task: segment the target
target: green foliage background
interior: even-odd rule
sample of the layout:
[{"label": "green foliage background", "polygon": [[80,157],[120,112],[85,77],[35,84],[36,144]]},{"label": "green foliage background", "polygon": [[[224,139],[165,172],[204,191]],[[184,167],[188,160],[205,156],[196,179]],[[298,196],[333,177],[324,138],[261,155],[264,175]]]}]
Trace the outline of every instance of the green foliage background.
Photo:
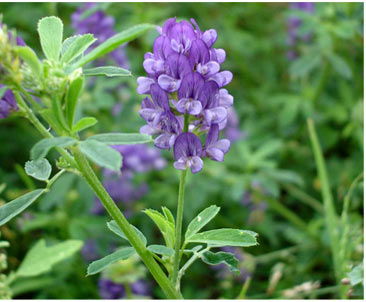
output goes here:
[{"label": "green foliage background", "polygon": [[[176,16],[180,19],[194,18],[202,29],[216,28],[218,34],[217,47],[226,49],[227,58],[223,68],[233,71],[234,79],[227,89],[234,97],[234,106],[239,116],[241,130],[246,134],[243,139],[234,143],[223,164],[206,160],[204,170],[199,175],[189,176],[186,198],[185,226],[199,211],[213,203],[223,208],[218,216],[209,226],[249,229],[259,233],[259,246],[246,249],[242,265],[253,278],[246,294],[248,298],[286,298],[284,291],[309,281],[320,281],[320,288],[306,293],[295,293],[294,298],[339,298],[335,282],[328,235],[325,228],[323,208],[309,205],[321,203],[321,183],[318,176],[306,124],[307,117],[314,120],[325,158],[337,212],[341,213],[343,200],[352,182],[363,170],[363,3],[317,3],[315,15],[302,14],[304,26],[300,30],[313,32],[312,43],[298,45],[299,58],[293,62],[287,59],[286,24],[289,14],[288,3],[112,3],[105,10],[116,19],[115,30],[119,31],[139,23],[151,23],[161,25],[168,18]],[[3,236],[11,245],[8,251],[9,270],[15,270],[31,246],[41,237],[50,243],[68,239],[80,239],[97,238],[102,256],[108,254],[108,245],[116,239],[108,232],[105,223],[109,218],[92,216],[88,213],[94,202],[94,197],[85,183],[74,175],[66,175],[61,178],[48,195],[31,207],[32,220],[21,217],[1,229]],[[124,80],[122,89],[120,79],[98,78],[82,97],[82,110],[98,119],[99,123],[84,135],[112,131],[136,132],[143,123],[138,114],[141,98],[136,92],[135,78]],[[20,170],[29,157],[29,150],[40,137],[25,119],[11,117],[0,121],[0,186],[6,183],[6,187],[0,194],[0,202],[11,200],[38,185]],[[99,298],[96,286],[98,276],[85,277],[87,264],[79,254],[55,267],[45,276],[25,280],[32,285],[16,284],[14,291],[17,298]],[[15,28],[29,46],[41,53],[36,30],[37,20],[48,15],[58,15],[65,24],[65,36],[74,34],[70,22],[70,16],[80,4],[74,3],[2,3],[0,9],[4,22],[11,28]],[[148,182],[151,191],[135,204],[131,222],[139,227],[150,240],[162,241],[153,225],[141,211],[144,207],[158,209],[162,204],[175,211],[179,176],[172,166],[172,154],[164,153],[169,162],[168,167],[161,171],[138,175],[135,182]],[[243,285],[233,274],[223,278],[218,277],[215,271],[203,263],[196,263],[183,279],[183,295],[187,298],[237,298]],[[363,249],[363,187],[359,184],[352,196],[350,212],[352,255],[347,261],[348,270],[362,261]],[[142,65],[144,52],[151,51],[156,33],[152,31],[128,45],[126,49],[131,71],[136,77],[145,74]],[[268,209],[252,211],[241,202],[245,192],[251,192],[253,205],[265,201]],[[306,230],[286,215],[282,206],[298,216],[306,225]],[[121,104],[124,108],[116,117],[110,113],[114,104]],[[352,297],[361,297],[362,289],[355,286]],[[162,298],[161,290],[154,288],[153,297]],[[278,280],[274,280],[275,272],[281,276]],[[315,241],[310,234],[318,234]]]}]

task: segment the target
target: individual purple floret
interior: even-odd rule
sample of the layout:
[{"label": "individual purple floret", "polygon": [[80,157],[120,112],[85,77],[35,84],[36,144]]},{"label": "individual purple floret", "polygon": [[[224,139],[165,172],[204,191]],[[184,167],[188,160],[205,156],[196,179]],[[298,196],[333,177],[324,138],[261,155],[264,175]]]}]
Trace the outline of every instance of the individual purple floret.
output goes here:
[{"label": "individual purple floret", "polygon": [[[188,21],[177,22],[175,17],[166,21],[163,27],[158,27],[159,36],[155,39],[152,53],[145,53],[143,65],[148,77],[140,77],[136,80],[138,84],[137,92],[141,94],[151,94],[151,100],[148,96],[143,99],[140,114],[147,124],[140,129],[141,134],[159,135],[155,138],[155,146],[161,149],[171,149],[174,145],[174,153],[176,160],[174,164],[175,168],[180,169],[191,168],[193,173],[199,172],[203,166],[202,157],[207,157],[217,161],[222,161],[230,146],[230,140],[219,140],[219,131],[224,129],[227,123],[228,110],[233,104],[233,97],[223,87],[231,82],[233,76],[230,71],[221,71],[221,65],[225,60],[226,54],[223,49],[212,48],[217,39],[217,32],[213,29],[201,31],[194,19],[190,19],[194,26]],[[207,134],[204,148],[199,138]]]},{"label": "individual purple floret", "polygon": [[[299,41],[302,41],[306,43],[310,42],[312,37],[312,33],[310,32],[304,34],[300,34],[299,29],[303,22],[302,17],[294,16],[289,17],[287,22],[288,32],[287,43],[290,48],[287,53],[288,60],[293,60],[298,57],[298,53],[296,47]],[[290,10],[300,10],[310,14],[314,13],[315,9],[315,4],[311,2],[297,2],[299,3],[294,2],[289,4]]]},{"label": "individual purple floret", "polygon": [[[13,92],[9,89],[7,89],[0,99],[0,119],[4,119],[5,118],[13,111],[17,111],[19,109],[18,108]],[[0,92],[2,88],[5,87],[4,85],[0,84]]]},{"label": "individual purple floret", "polygon": [[[71,15],[71,20],[72,26],[75,30],[76,33],[81,35],[89,33],[93,34],[97,41],[90,46],[89,51],[94,48],[98,46],[104,42],[108,39],[116,34],[114,27],[115,21],[112,16],[107,16],[102,10],[98,10],[93,13],[87,17],[83,18],[83,13],[99,4],[97,3],[85,3],[78,8],[76,12]],[[116,64],[122,67],[128,68],[128,64],[125,53],[123,47],[120,47],[113,51],[109,54],[110,58],[114,60]]]},{"label": "individual purple floret", "polygon": [[192,173],[196,173],[200,171],[203,167],[203,162],[200,157],[202,153],[202,147],[201,143],[199,139],[195,134],[191,133],[182,133],[177,139],[174,146],[174,154],[176,161],[174,163],[174,167],[180,170],[184,170],[188,167],[191,169]]},{"label": "individual purple floret", "polygon": [[218,124],[213,124],[210,129],[207,136],[205,150],[205,155],[213,160],[218,161],[223,161],[225,153],[227,153],[230,147],[230,141],[227,139],[223,139],[219,140],[219,128]]},{"label": "individual purple floret", "polygon": [[[116,283],[109,279],[101,278],[98,283],[100,297],[104,299],[121,299],[126,298],[126,293],[125,288],[123,284]],[[150,285],[146,282],[142,280],[138,280],[130,285],[132,294],[139,296],[146,296],[150,295],[151,291]]]}]

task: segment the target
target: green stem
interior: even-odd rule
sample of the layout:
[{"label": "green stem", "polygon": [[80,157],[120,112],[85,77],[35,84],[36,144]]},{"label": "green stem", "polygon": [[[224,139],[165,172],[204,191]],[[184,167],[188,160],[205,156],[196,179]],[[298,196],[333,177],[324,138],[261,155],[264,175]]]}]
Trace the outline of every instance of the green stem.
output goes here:
[{"label": "green stem", "polygon": [[178,197],[177,214],[176,220],[175,237],[175,252],[174,257],[172,277],[172,281],[175,286],[178,291],[180,287],[179,285],[178,276],[178,275],[180,259],[180,254],[182,231],[183,212],[184,206],[184,200],[185,184],[187,172],[187,170],[182,170],[181,173],[180,180]]},{"label": "green stem", "polygon": [[302,245],[296,245],[298,246],[294,246],[287,248],[283,249],[274,251],[266,254],[258,255],[260,256],[255,257],[255,263],[258,264],[262,264],[270,262],[274,260],[278,261],[278,258],[282,259],[287,258],[293,253],[297,252],[299,250],[304,246]]},{"label": "green stem", "polygon": [[98,197],[109,214],[113,218],[124,233],[131,244],[134,248],[153,276],[165,294],[170,299],[183,299],[180,293],[174,289],[173,285],[164,273],[151,254],[146,248],[134,230],[114,202],[101,183],[92,169],[88,161],[82,153],[77,148],[73,148],[73,153],[75,160],[78,165],[80,172]]},{"label": "green stem", "polygon": [[202,250],[199,252],[194,252],[194,253],[191,257],[184,265],[179,271],[178,276],[178,283],[179,283],[185,272],[195,261],[197,259],[204,253],[208,251],[209,251],[210,247],[206,247],[206,248]]},{"label": "green stem", "polygon": [[246,294],[248,289],[250,285],[251,279],[249,276],[245,281],[239,294],[237,298],[237,300],[244,300],[246,298]]},{"label": "green stem", "polygon": [[335,209],[332,194],[330,188],[325,162],[320,145],[315,129],[313,122],[313,120],[309,118],[307,122],[308,129],[312,146],[316,164],[319,178],[321,182],[322,195],[327,231],[330,238],[332,255],[334,265],[335,269],[335,276],[338,283],[339,284],[343,274],[342,269],[342,260],[340,257],[340,250],[338,226],[338,218]]},{"label": "green stem", "polygon": [[126,298],[130,300],[131,299],[133,299],[133,295],[130,284],[128,282],[124,282],[126,283],[123,283],[125,290],[126,294]]}]

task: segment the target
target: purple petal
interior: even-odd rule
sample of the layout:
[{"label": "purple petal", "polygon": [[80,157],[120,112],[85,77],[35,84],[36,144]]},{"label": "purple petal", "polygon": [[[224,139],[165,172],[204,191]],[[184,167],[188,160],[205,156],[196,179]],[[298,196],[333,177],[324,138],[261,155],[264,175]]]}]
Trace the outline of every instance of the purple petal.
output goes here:
[{"label": "purple petal", "polygon": [[220,89],[219,92],[219,105],[226,108],[231,107],[233,104],[233,96],[230,95],[226,89]]},{"label": "purple petal", "polygon": [[221,150],[217,148],[211,147],[212,148],[208,148],[206,151],[207,156],[213,160],[221,162],[224,160],[224,152]]},{"label": "purple petal", "polygon": [[171,18],[167,20],[164,24],[162,29],[162,33],[163,35],[167,35],[169,34],[171,29],[176,23],[176,18],[174,17],[175,18]]},{"label": "purple petal", "polygon": [[200,156],[202,152],[202,147],[201,143],[199,139],[195,134],[186,132],[185,133],[181,133],[177,138],[174,145],[174,155],[176,160],[180,159],[181,158],[186,158],[194,156]]},{"label": "purple petal", "polygon": [[218,72],[219,72],[220,68],[220,66],[217,62],[213,61],[211,61],[203,65],[199,64],[197,66],[197,71],[203,75],[203,76],[208,77],[212,76]]},{"label": "purple petal", "polygon": [[161,116],[161,127],[164,132],[175,134],[179,134],[180,133],[182,128],[181,121],[169,110],[170,111],[165,111]]},{"label": "purple petal", "polygon": [[194,101],[192,101],[190,102],[187,108],[187,113],[191,115],[196,115],[200,114],[202,109],[202,105],[201,102],[192,100]]},{"label": "purple petal", "polygon": [[210,55],[209,50],[205,43],[201,39],[197,39],[192,42],[192,45],[189,54],[189,61],[191,65],[192,69],[198,63],[204,64],[208,62],[210,58]]},{"label": "purple petal", "polygon": [[140,115],[144,120],[148,122],[152,122],[154,119],[157,113],[157,110],[149,108],[144,108],[139,111]]},{"label": "purple petal", "polygon": [[157,134],[161,132],[161,129],[160,129],[156,127],[154,127],[150,125],[145,125],[140,128],[140,133],[145,134],[152,135]]},{"label": "purple petal", "polygon": [[137,89],[137,93],[142,94],[148,94],[150,91],[150,86],[155,82],[153,79],[145,77],[138,77],[137,80],[138,85]]},{"label": "purple petal", "polygon": [[206,142],[206,146],[209,146],[217,142],[219,135],[219,128],[218,124],[212,124],[209,131],[207,135]]},{"label": "purple petal", "polygon": [[186,170],[188,164],[187,163],[187,159],[185,158],[182,158],[178,159],[178,160],[173,163],[175,164],[173,164],[176,169],[181,170]]},{"label": "purple petal", "polygon": [[212,49],[211,55],[214,56],[216,61],[220,64],[221,64],[225,61],[226,57],[226,53],[224,49]]},{"label": "purple petal", "polygon": [[179,99],[186,98],[192,98],[196,100],[198,99],[202,88],[204,87],[204,79],[200,74],[196,73],[189,73],[191,74],[186,74],[182,80],[182,82],[178,91],[178,97]]},{"label": "purple petal", "polygon": [[227,117],[227,110],[223,107],[214,107],[216,108],[206,109],[204,112],[204,118],[208,125],[215,123],[219,124],[221,122]]},{"label": "purple petal", "polygon": [[156,84],[152,84],[150,89],[152,98],[157,107],[167,110],[169,109],[169,99],[167,93]]},{"label": "purple petal", "polygon": [[145,97],[142,102],[142,106],[140,106],[144,109],[147,108],[154,109],[155,107],[155,106],[149,97]]},{"label": "purple petal", "polygon": [[182,98],[184,99],[180,99],[175,105],[176,109],[181,113],[187,113],[191,115],[197,115],[201,113],[202,107],[201,102],[198,101],[191,98]]},{"label": "purple petal", "polygon": [[171,48],[171,43],[168,37],[164,36],[159,36],[161,37],[157,37],[155,41],[154,40],[153,51],[155,57],[161,60],[166,60],[167,58],[173,51]]},{"label": "purple petal", "polygon": [[170,150],[173,146],[176,140],[176,135],[174,134],[167,133],[163,133],[155,139],[154,144],[157,148],[162,149],[168,149]]},{"label": "purple petal", "polygon": [[230,140],[226,139],[220,139],[222,140],[219,140],[212,146],[219,149],[224,153],[227,153],[229,151],[231,143]]},{"label": "purple petal", "polygon": [[216,30],[212,29],[205,31],[202,36],[202,39],[206,44],[208,48],[211,48],[216,41],[217,39],[217,34]]},{"label": "purple petal", "polygon": [[170,27],[170,29],[167,33],[167,35],[171,40],[173,42],[172,47],[174,43],[178,48],[173,50],[180,52],[178,53],[186,53],[190,48],[192,44],[192,41],[195,40],[196,36],[192,25],[187,21],[184,20],[178,23],[177,23]]},{"label": "purple petal", "polygon": [[219,129],[220,131],[224,129],[225,129],[225,126],[226,128],[228,122],[228,118],[226,117],[225,119],[218,124],[219,125]]},{"label": "purple petal", "polygon": [[181,80],[179,80],[164,74],[163,74],[159,76],[158,80],[158,84],[159,84],[161,88],[169,92],[173,92],[179,89],[181,82]]},{"label": "purple petal", "polygon": [[209,79],[216,81],[215,82],[217,83],[220,88],[230,83],[233,77],[232,73],[229,71],[223,71],[218,73],[217,73]]},{"label": "purple petal", "polygon": [[10,113],[11,108],[9,104],[2,100],[0,100],[0,119],[6,118]]},{"label": "purple petal", "polygon": [[198,156],[193,156],[188,162],[189,165],[191,170],[193,174],[197,173],[202,170],[203,166],[203,162],[201,158]]},{"label": "purple petal", "polygon": [[204,85],[200,93],[199,100],[201,101],[203,109],[204,108],[208,108],[217,107],[219,104],[219,89],[217,83],[213,81],[209,81],[204,84]]},{"label": "purple petal", "polygon": [[165,68],[167,72],[168,75],[176,79],[182,79],[184,75],[185,75],[192,72],[190,64],[186,56],[182,54],[173,53],[168,56],[166,61],[165,64]]}]

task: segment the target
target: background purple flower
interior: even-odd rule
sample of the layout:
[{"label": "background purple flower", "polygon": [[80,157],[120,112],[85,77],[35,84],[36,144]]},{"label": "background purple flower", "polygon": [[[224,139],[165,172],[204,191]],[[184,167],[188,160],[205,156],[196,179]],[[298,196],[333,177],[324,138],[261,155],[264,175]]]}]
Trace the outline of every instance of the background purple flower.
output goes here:
[{"label": "background purple flower", "polygon": [[81,251],[82,257],[83,257],[85,261],[90,262],[94,261],[98,259],[100,255],[99,254],[97,245],[96,241],[92,239],[88,239],[84,244]]},{"label": "background purple flower", "polygon": [[[125,288],[123,284],[116,283],[109,279],[101,278],[98,283],[99,293],[100,297],[104,299],[121,299],[126,298],[126,292]],[[150,295],[151,289],[149,284],[145,281],[141,280],[138,280],[130,285],[132,294],[139,296],[146,296]]]},{"label": "background purple flower", "polygon": [[[80,35],[89,33],[93,34],[97,41],[90,46],[89,51],[98,46],[117,33],[114,29],[115,21],[112,16],[107,16],[102,10],[98,10],[91,14],[85,17],[82,16],[86,11],[98,5],[98,3],[85,3],[78,8],[76,12],[71,15],[71,20],[72,26],[75,30],[75,33]],[[109,53],[109,57],[116,62],[116,64],[122,67],[127,68],[129,67],[124,50],[125,45]],[[99,64],[103,64],[103,62],[99,60]]]},{"label": "background purple flower", "polygon": [[[134,175],[137,173],[145,173],[154,170],[159,170],[165,167],[166,163],[165,159],[161,156],[160,151],[146,145],[140,144],[142,145],[120,145],[113,147],[123,155],[123,163],[121,171],[121,174],[119,174],[107,169],[103,170],[103,184],[108,192],[116,203],[124,206],[125,214],[131,214],[133,202],[142,198],[149,190],[147,183],[137,184],[134,183]],[[104,213],[104,209],[99,200],[96,198],[96,202],[91,212],[95,214],[100,214]]]},{"label": "background purple flower", "polygon": [[[299,29],[303,22],[302,18],[295,16],[289,16],[287,23],[288,30],[287,43],[290,48],[287,53],[288,60],[295,60],[298,56],[298,51],[296,50],[297,44],[301,41],[308,43],[310,42],[312,37],[312,33],[310,32],[303,34],[299,33]],[[294,2],[289,4],[290,10],[300,10],[307,13],[314,13],[315,9],[315,4],[311,2],[297,2],[299,3]]]}]

